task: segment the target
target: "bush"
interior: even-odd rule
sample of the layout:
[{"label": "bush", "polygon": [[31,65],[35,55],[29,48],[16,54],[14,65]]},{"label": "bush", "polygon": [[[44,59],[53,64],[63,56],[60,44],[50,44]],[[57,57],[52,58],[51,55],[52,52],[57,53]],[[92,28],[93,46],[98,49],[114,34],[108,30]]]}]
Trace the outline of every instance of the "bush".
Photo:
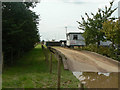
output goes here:
[{"label": "bush", "polygon": [[120,56],[117,55],[117,50],[111,47],[101,46],[97,47],[97,45],[93,44],[86,46],[82,48],[82,50],[86,50],[98,53],[103,55],[114,59],[120,61]]}]

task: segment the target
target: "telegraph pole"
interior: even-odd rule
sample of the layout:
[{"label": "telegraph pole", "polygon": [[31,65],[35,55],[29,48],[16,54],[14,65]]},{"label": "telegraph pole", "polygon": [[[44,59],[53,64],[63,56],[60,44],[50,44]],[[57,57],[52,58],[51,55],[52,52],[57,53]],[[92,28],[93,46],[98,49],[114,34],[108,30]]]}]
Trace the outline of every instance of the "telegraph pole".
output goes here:
[{"label": "telegraph pole", "polygon": [[[120,26],[120,0],[118,3],[118,19],[119,17],[118,23]],[[120,71],[119,73],[118,76],[119,74],[118,79],[118,83],[120,83]],[[117,87],[120,88],[120,85]],[[120,28],[119,26],[119,30],[120,32]],[[120,65],[119,63],[118,66]],[[118,70],[120,69],[119,67]],[[120,38],[120,37],[119,36],[119,38]]]},{"label": "telegraph pole", "polygon": [[120,0],[118,3],[118,17],[120,21]]},{"label": "telegraph pole", "polygon": [[66,31],[66,41],[67,39],[67,26],[65,27]]},{"label": "telegraph pole", "polygon": [[65,27],[66,31],[66,35],[67,33],[67,26]]},{"label": "telegraph pole", "polygon": [[[119,18],[118,23],[120,26],[120,0],[118,3],[118,20]],[[119,28],[120,30],[120,27]]]}]

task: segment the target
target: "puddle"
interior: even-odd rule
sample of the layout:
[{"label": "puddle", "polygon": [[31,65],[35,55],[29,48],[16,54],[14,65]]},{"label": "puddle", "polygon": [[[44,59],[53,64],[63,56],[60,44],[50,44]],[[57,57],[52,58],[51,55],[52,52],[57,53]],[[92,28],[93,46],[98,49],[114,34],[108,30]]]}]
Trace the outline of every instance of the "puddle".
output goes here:
[{"label": "puddle", "polygon": [[86,86],[84,87],[91,88],[118,88],[118,73],[116,72],[112,73],[108,73],[94,72],[73,72],[73,75],[77,77],[76,78],[80,80],[80,82],[84,84]]}]

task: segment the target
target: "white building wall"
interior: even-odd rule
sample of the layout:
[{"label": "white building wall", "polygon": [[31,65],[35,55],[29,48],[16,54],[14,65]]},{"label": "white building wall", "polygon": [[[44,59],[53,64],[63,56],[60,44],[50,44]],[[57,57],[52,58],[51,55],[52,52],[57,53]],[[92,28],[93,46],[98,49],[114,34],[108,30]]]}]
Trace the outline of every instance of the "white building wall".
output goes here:
[{"label": "white building wall", "polygon": [[[85,45],[84,39],[81,34],[69,34],[68,38],[69,36],[69,39],[67,41],[67,46],[74,45],[72,46]],[[76,35],[78,35],[78,40],[73,40],[73,36]]]}]

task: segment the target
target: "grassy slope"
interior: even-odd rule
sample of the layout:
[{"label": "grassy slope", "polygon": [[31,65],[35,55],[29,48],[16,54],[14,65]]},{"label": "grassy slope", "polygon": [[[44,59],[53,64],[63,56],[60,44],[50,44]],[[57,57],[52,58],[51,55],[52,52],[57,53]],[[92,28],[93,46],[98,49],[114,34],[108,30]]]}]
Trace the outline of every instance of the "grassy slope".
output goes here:
[{"label": "grassy slope", "polygon": [[[53,73],[51,74],[49,74],[49,62],[48,65],[45,61],[45,58],[42,50],[40,45],[38,45],[38,46],[29,52],[25,54],[22,58],[20,58],[16,64],[11,67],[5,68],[2,77],[3,81],[2,86],[4,88],[56,88],[57,86],[57,61],[54,57],[53,62]],[[62,73],[61,78],[61,87],[64,88],[77,88],[79,83],[79,81],[74,77],[70,71],[67,71],[63,69],[63,65],[61,68]]]}]

